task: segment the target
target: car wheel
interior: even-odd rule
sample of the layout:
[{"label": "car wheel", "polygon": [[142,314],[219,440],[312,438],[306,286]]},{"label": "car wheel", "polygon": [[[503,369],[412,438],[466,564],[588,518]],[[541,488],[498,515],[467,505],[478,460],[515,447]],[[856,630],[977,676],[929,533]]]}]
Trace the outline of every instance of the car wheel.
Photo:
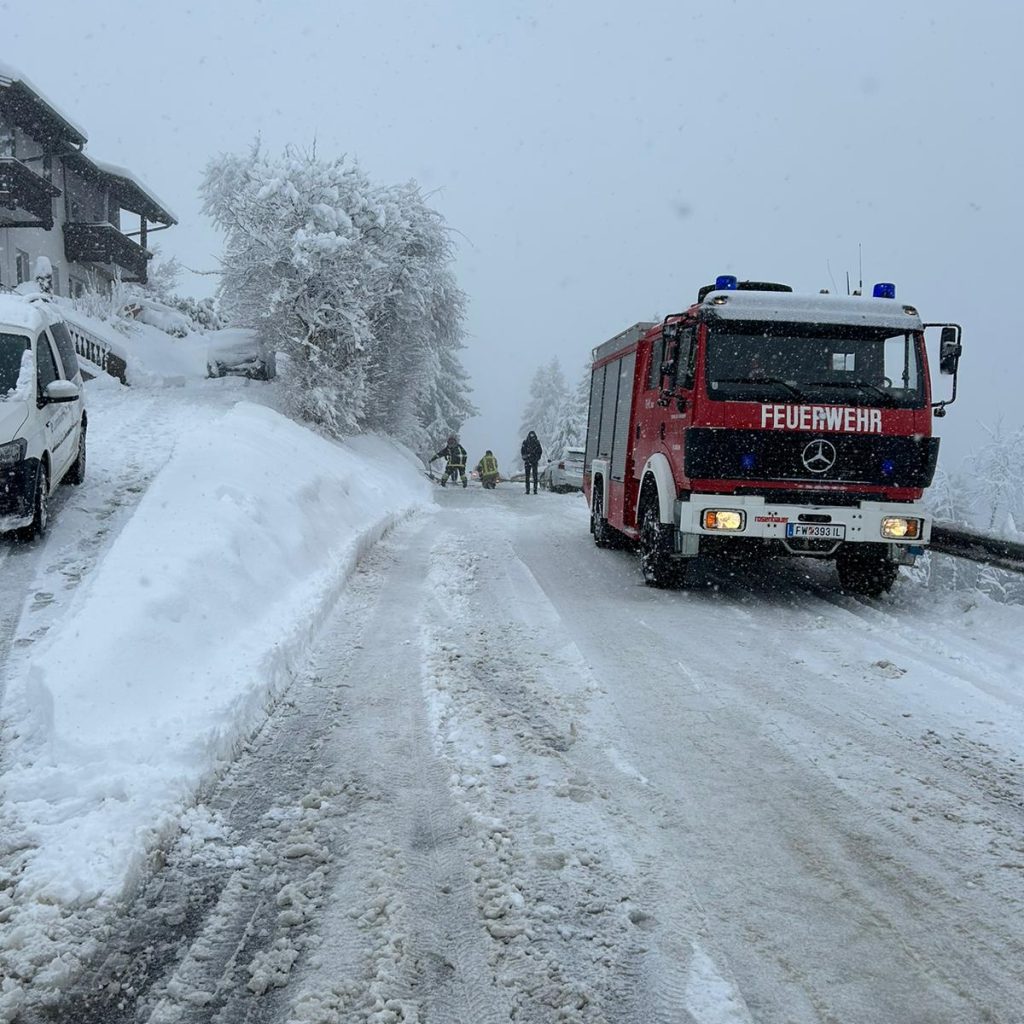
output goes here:
[{"label": "car wheel", "polygon": [[871,597],[877,597],[889,591],[897,579],[899,566],[882,555],[854,550],[840,552],[835,560],[842,590],[847,593]]},{"label": "car wheel", "polygon": [[48,505],[49,474],[45,463],[40,462],[37,474],[35,490],[33,497],[33,518],[32,523],[16,532],[18,539],[27,542],[44,535],[47,529],[49,516]]},{"label": "car wheel", "polygon": [[83,422],[80,432],[77,458],[68,471],[65,477],[65,482],[74,485],[79,485],[84,482],[86,470],[86,427]]},{"label": "car wheel", "polygon": [[687,563],[674,560],[672,556],[673,529],[671,525],[661,523],[657,503],[649,501],[644,508],[640,527],[638,549],[641,570],[645,583],[650,586],[662,588],[681,585],[685,578]]}]

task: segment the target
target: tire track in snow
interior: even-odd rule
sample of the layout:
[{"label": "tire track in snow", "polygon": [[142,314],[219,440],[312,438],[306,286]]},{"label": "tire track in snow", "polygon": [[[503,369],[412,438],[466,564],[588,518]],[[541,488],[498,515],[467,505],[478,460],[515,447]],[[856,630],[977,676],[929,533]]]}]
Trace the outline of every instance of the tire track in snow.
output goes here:
[{"label": "tire track in snow", "polygon": [[[489,523],[488,514],[464,513],[475,517],[471,527],[441,537],[433,550],[430,588],[437,595],[424,626],[425,646],[435,649],[426,683],[438,745],[452,765],[453,785],[485,832],[477,862],[479,900],[495,945],[492,961],[499,979],[512,992],[514,1021],[645,1021],[737,1022],[750,1020],[734,985],[716,970],[700,942],[707,937],[702,910],[684,886],[660,886],[652,866],[661,840],[622,803],[623,775],[633,784],[642,781],[604,741],[589,735],[587,712],[593,686],[582,660],[560,631],[556,615],[502,534],[508,523]],[[639,798],[657,807],[659,796],[648,788]],[[485,564],[476,551],[487,550]]]},{"label": "tire track in snow", "polygon": [[[675,795],[679,845],[691,855],[703,898],[732,954],[756,1019],[816,1021],[856,1010],[868,1021],[897,1019],[912,1002],[919,1019],[1006,1019],[1014,988],[1007,965],[1019,960],[1022,936],[1014,914],[1020,876],[980,845],[1001,834],[999,806],[1012,831],[1017,816],[1006,816],[1004,773],[994,792],[957,781],[964,771],[943,766],[945,756],[919,750],[928,733],[906,722],[879,655],[902,646],[920,623],[835,594],[821,601],[818,583],[796,582],[785,573],[770,584],[713,574],[691,592],[656,593],[631,585],[637,574],[630,558],[592,550],[584,521],[532,520],[525,555],[557,607],[567,609],[609,692],[619,695],[620,716],[649,749],[641,762],[644,774],[662,781],[680,777],[683,792]],[[956,822],[902,822],[884,795],[906,784],[983,805],[995,798],[966,840]],[[639,666],[638,679],[619,682],[623,662]],[[808,664],[822,636],[835,650]],[[683,738],[677,752],[661,744],[670,731]],[[925,692],[917,694],[922,716],[936,707]],[[928,655],[928,631],[910,641]]]},{"label": "tire track in snow", "polygon": [[[348,824],[344,867],[337,875],[319,928],[320,946],[292,1004],[290,1021],[410,1022],[424,1020],[497,1022],[505,1019],[503,994],[495,987],[486,959],[485,934],[480,930],[468,867],[472,837],[464,812],[450,797],[445,766],[437,760],[426,725],[420,680],[424,654],[417,643],[394,627],[418,617],[425,564],[423,537],[433,523],[399,531],[370,560],[380,574],[363,642],[344,659],[329,644],[322,656],[322,672],[341,671],[352,681],[346,691],[345,722],[334,734],[329,762],[356,765],[370,798]],[[326,982],[337,977],[336,964],[345,964],[345,980]],[[356,603],[370,595],[353,593]]]}]

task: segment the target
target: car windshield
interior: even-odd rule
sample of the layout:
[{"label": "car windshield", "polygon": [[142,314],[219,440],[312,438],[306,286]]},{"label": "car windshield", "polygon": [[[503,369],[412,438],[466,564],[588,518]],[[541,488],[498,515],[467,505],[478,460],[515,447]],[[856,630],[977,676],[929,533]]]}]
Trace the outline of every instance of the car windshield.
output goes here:
[{"label": "car windshield", "polygon": [[4,333],[0,333],[0,399],[5,399],[15,390],[20,374],[23,356],[29,344],[29,340],[26,336]]},{"label": "car windshield", "polygon": [[710,328],[707,350],[707,389],[712,400],[835,403],[886,407],[919,408],[925,404],[918,341],[914,333],[884,328],[766,322],[716,325]]}]

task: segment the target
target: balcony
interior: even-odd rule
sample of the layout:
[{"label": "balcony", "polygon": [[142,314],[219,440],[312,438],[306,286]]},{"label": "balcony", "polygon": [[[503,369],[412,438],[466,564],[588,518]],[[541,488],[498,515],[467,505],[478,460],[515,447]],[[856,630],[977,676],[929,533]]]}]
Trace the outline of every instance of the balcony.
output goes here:
[{"label": "balcony", "polygon": [[147,262],[153,255],[133,240],[122,233],[110,223],[69,223],[64,226],[64,248],[67,259],[72,262],[89,262],[101,264],[113,264],[132,275],[130,279],[145,283],[147,276]]},{"label": "balcony", "polygon": [[54,222],[52,208],[52,199],[60,195],[62,191],[18,160],[10,157],[2,157],[0,161],[0,210],[20,211],[33,219],[9,219],[0,211],[0,227],[26,227],[52,229]]}]

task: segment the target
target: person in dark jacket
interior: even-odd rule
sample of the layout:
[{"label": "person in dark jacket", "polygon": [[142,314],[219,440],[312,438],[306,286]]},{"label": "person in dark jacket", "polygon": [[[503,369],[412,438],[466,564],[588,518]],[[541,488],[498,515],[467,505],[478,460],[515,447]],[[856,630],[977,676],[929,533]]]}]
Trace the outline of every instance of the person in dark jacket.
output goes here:
[{"label": "person in dark jacket", "polygon": [[521,455],[525,469],[526,494],[530,493],[530,482],[532,474],[533,486],[533,493],[537,494],[538,480],[538,466],[542,453],[542,447],[535,432],[531,430],[521,445]]},{"label": "person in dark jacket", "polygon": [[431,462],[441,458],[446,458],[446,466],[440,482],[443,488],[449,479],[455,480],[461,474],[462,486],[467,488],[467,478],[466,474],[467,454],[465,448],[460,445],[455,435],[450,435],[444,448],[434,455]]}]

